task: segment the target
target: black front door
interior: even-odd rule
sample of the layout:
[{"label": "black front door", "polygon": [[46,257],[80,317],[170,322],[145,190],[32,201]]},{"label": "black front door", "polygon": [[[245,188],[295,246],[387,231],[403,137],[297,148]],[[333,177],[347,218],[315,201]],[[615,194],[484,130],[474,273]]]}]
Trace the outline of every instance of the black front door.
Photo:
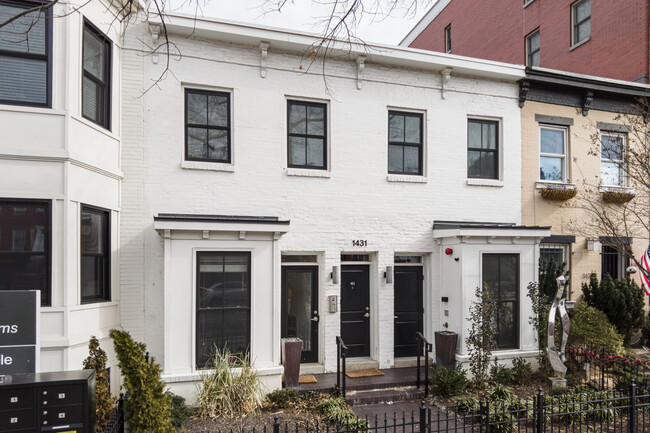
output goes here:
[{"label": "black front door", "polygon": [[369,265],[345,265],[341,267],[341,336],[348,349],[347,357],[362,357],[370,355],[370,331],[369,280]]},{"label": "black front door", "polygon": [[300,338],[303,343],[301,362],[318,362],[318,266],[282,266],[282,326],[281,330],[283,338]]},{"label": "black front door", "polygon": [[394,357],[408,357],[417,355],[417,348],[415,334],[423,331],[423,274],[422,267],[418,266],[395,266],[394,277]]}]

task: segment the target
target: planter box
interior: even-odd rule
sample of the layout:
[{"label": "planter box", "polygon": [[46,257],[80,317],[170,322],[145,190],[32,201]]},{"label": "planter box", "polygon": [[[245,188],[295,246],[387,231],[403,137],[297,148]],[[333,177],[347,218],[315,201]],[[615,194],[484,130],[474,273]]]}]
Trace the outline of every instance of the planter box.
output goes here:
[{"label": "planter box", "polygon": [[436,365],[442,367],[455,368],[455,357],[458,335],[457,333],[448,331],[435,332],[434,339],[435,337],[435,343]]},{"label": "planter box", "polygon": [[302,347],[302,340],[295,338],[288,339],[282,339],[282,357],[284,368],[284,383],[286,388],[295,388],[299,386],[300,367]]}]

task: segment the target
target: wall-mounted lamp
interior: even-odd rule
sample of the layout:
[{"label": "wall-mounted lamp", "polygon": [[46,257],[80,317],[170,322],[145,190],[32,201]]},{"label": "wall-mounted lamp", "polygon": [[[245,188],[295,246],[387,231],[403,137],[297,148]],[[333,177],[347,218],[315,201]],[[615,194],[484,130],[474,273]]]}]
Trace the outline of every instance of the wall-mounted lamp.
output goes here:
[{"label": "wall-mounted lamp", "polygon": [[590,251],[600,251],[600,243],[599,239],[593,238],[588,238],[587,241],[587,250]]},{"label": "wall-mounted lamp", "polygon": [[393,283],[393,266],[388,266],[387,265],[386,270],[384,273],[384,277],[386,281],[386,283],[390,284]]},{"label": "wall-mounted lamp", "polygon": [[446,248],[445,250],[445,254],[448,255],[448,256],[453,254],[453,249],[451,248]]},{"label": "wall-mounted lamp", "polygon": [[626,268],[626,273],[629,274],[634,274],[639,270],[634,266],[630,266]]},{"label": "wall-mounted lamp", "polygon": [[332,269],[331,276],[330,274],[333,283],[335,284],[339,284],[339,266],[333,266]]}]

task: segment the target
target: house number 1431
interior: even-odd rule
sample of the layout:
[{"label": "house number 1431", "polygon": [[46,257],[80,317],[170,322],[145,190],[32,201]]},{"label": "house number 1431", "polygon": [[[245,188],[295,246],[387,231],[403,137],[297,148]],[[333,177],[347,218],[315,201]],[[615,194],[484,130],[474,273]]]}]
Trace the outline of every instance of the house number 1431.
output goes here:
[{"label": "house number 1431", "polygon": [[367,246],[367,240],[352,240],[352,246],[357,247],[363,247]]}]

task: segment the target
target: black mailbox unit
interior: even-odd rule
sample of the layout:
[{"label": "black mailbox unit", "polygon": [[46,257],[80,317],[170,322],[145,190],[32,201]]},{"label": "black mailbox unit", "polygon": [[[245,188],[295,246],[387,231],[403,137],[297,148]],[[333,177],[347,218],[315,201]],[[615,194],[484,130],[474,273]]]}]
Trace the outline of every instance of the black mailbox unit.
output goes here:
[{"label": "black mailbox unit", "polygon": [[0,432],[40,432],[95,433],[95,412],[96,408],[95,395],[95,374],[94,370],[37,373],[11,375],[5,378],[5,383],[0,383]]}]

